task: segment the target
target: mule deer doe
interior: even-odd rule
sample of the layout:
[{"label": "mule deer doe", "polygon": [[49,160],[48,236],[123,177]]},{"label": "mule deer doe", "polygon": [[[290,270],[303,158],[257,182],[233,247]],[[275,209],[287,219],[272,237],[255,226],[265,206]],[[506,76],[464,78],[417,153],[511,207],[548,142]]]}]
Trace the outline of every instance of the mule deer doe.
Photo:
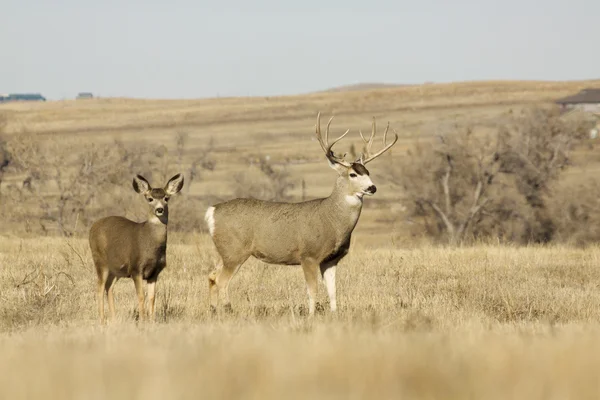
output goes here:
[{"label": "mule deer doe", "polygon": [[376,191],[365,165],[381,155],[395,144],[398,139],[397,132],[392,143],[387,144],[388,124],[383,137],[383,149],[372,155],[371,149],[376,131],[376,123],[373,117],[372,131],[368,140],[360,133],[361,138],[366,144],[366,154],[361,154],[352,164],[333,154],[332,146],[348,134],[349,130],[329,144],[329,129],[333,116],[328,122],[324,139],[321,133],[319,112],[317,117],[316,136],[325,154],[329,164],[339,175],[329,197],[296,203],[276,202],[244,198],[238,198],[209,207],[204,215],[210,234],[221,259],[209,276],[210,305],[214,312],[224,291],[226,309],[231,309],[228,291],[229,282],[244,262],[251,256],[269,264],[292,265],[302,265],[309,298],[309,316],[314,315],[318,275],[320,271],[328,293],[331,311],[337,311],[335,273],[338,262],[348,253],[351,236],[360,216],[364,195],[373,195]]},{"label": "mule deer doe", "polygon": [[135,191],[143,195],[149,204],[149,217],[146,221],[138,223],[119,216],[109,216],[96,221],[90,229],[89,242],[98,277],[97,296],[98,307],[101,323],[105,323],[104,304],[104,291],[107,295],[111,318],[115,317],[113,290],[114,284],[118,278],[129,277],[133,279],[138,299],[139,315],[140,320],[145,320],[145,300],[143,286],[143,280],[147,280],[147,292],[150,309],[150,319],[154,321],[155,287],[159,274],[166,266],[167,231],[168,215],[168,203],[169,197],[179,192],[183,188],[184,178],[180,173],[170,179],[164,188],[152,188],[146,179],[139,175],[133,178],[133,187]]}]

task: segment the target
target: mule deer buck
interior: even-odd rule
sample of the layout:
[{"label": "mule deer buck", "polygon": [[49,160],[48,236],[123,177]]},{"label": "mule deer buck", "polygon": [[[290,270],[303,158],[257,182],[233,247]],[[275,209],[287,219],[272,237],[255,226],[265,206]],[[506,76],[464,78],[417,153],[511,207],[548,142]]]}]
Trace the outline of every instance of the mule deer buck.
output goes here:
[{"label": "mule deer buck", "polygon": [[159,274],[166,266],[167,226],[169,213],[168,208],[169,198],[179,192],[183,188],[184,180],[182,174],[177,174],[168,181],[164,188],[152,188],[146,179],[139,175],[133,178],[133,187],[135,191],[143,195],[148,203],[149,209],[148,220],[138,223],[119,216],[109,216],[96,221],[90,229],[89,242],[98,277],[97,296],[98,309],[101,323],[105,323],[104,302],[104,291],[107,296],[111,319],[115,317],[113,290],[114,284],[118,278],[128,277],[133,279],[138,299],[139,315],[140,321],[146,318],[143,280],[147,281],[147,294],[149,302],[149,311],[150,319],[154,321],[155,287]]},{"label": "mule deer buck", "polygon": [[232,278],[244,262],[251,256],[269,264],[292,265],[302,265],[309,298],[309,317],[314,315],[319,271],[328,292],[331,312],[337,311],[335,277],[337,264],[348,252],[352,233],[358,221],[363,203],[363,195],[371,196],[377,191],[365,165],[381,155],[392,147],[398,139],[396,131],[394,141],[387,145],[388,124],[383,137],[383,149],[373,154],[371,149],[376,131],[375,117],[373,119],[371,136],[367,140],[360,131],[361,138],[366,144],[366,154],[362,154],[353,162],[344,161],[344,156],[337,157],[332,150],[333,145],[346,136],[349,130],[329,144],[329,129],[333,116],[328,122],[324,139],[321,133],[320,112],[317,117],[316,136],[325,154],[329,164],[339,175],[329,197],[296,203],[276,202],[244,198],[238,198],[211,206],[206,210],[205,219],[211,236],[220,257],[217,267],[209,275],[210,308],[215,312],[220,297],[225,296],[225,309],[231,309],[228,291],[228,286]]}]

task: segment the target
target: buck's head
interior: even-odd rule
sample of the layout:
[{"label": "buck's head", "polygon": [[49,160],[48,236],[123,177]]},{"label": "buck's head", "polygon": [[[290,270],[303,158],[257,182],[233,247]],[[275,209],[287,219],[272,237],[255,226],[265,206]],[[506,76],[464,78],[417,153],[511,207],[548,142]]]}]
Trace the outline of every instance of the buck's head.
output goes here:
[{"label": "buck's head", "polygon": [[156,217],[161,223],[166,223],[168,219],[168,206],[169,198],[179,192],[182,188],[185,180],[181,174],[177,174],[168,181],[164,188],[152,188],[146,179],[140,175],[135,176],[133,180],[133,189],[144,196],[150,208],[151,220],[155,220]]},{"label": "buck's head", "polygon": [[320,112],[317,117],[316,131],[316,135],[319,142],[326,155],[330,167],[336,171],[339,175],[338,182],[345,195],[361,200],[364,195],[372,196],[376,191],[376,187],[371,180],[369,172],[365,165],[369,162],[381,155],[395,144],[398,139],[398,134],[394,131],[395,137],[392,143],[386,144],[389,122],[383,137],[383,149],[373,155],[371,149],[376,130],[375,118],[373,118],[372,131],[371,135],[368,140],[359,132],[362,139],[366,145],[366,154],[362,154],[353,162],[347,162],[344,158],[345,154],[340,157],[336,156],[332,150],[332,146],[348,134],[349,129],[339,137],[330,143],[328,142],[329,129],[333,116],[328,122],[324,139],[321,133],[320,126]]}]

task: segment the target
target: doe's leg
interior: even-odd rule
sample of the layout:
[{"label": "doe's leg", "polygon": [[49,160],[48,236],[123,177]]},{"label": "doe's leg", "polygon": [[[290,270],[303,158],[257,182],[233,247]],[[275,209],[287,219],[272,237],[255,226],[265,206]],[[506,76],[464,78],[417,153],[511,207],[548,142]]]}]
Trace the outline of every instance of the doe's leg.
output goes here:
[{"label": "doe's leg", "polygon": [[133,278],[134,283],[138,300],[139,317],[140,321],[144,321],[146,319],[145,310],[145,299],[143,287],[143,279],[141,275],[135,275],[131,278]]},{"label": "doe's leg", "polygon": [[99,314],[100,324],[105,324],[104,295],[105,285],[107,281],[109,273],[108,270],[98,269],[97,296],[97,302],[98,310]]},{"label": "doe's leg", "polygon": [[147,283],[147,292],[149,303],[149,312],[148,310],[150,321],[154,322],[155,320],[155,297],[156,279],[152,279],[154,280],[149,280]]},{"label": "doe's leg", "polygon": [[110,314],[111,321],[112,320],[114,320],[116,315],[115,314],[114,297],[114,293],[113,289],[117,279],[116,278],[115,276],[109,273],[106,281],[104,285],[104,288],[107,295]]}]

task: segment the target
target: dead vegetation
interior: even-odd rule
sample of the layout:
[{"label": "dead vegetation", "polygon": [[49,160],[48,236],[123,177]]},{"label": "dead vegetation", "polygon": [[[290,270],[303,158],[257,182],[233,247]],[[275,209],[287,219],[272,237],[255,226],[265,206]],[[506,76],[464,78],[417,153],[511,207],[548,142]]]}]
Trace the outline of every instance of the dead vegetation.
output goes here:
[{"label": "dead vegetation", "polygon": [[[528,398],[599,398],[597,381],[600,317],[600,250],[593,243],[600,239],[597,172],[600,162],[591,142],[572,147],[579,137],[550,114],[520,115],[525,105],[541,105],[592,84],[491,82],[441,85],[277,98],[187,101],[95,100],[78,103],[1,105],[7,116],[0,137],[0,310],[0,398],[109,398],[113,399],[216,398]],[[232,284],[233,314],[209,315],[207,275],[214,265],[215,253],[201,221],[207,204],[242,194],[267,199],[296,200],[328,195],[335,175],[323,175],[323,159],[311,123],[318,110],[336,115],[339,125],[352,127],[350,153],[354,158],[361,149],[357,129],[368,129],[373,115],[388,121],[401,134],[390,161],[412,163],[410,173],[383,179],[387,171],[374,164],[371,173],[379,191],[365,205],[349,254],[338,269],[338,316],[329,316],[326,292],[320,286],[315,320],[308,321],[303,275],[298,268],[266,265],[251,259]],[[86,239],[90,219],[111,214],[142,220],[143,207],[130,185],[135,172],[158,182],[179,171],[185,174],[186,186],[171,215],[167,264],[157,291],[157,325],[136,325],[136,305],[130,280],[116,283],[117,321],[103,330],[96,326],[95,277]],[[431,246],[430,237],[446,243],[453,232],[455,247]],[[408,183],[410,203],[393,183]],[[421,147],[406,156],[418,137]],[[255,151],[268,138],[271,146]]]},{"label": "dead vegetation", "polygon": [[[373,116],[384,123],[389,121],[401,137],[389,156],[393,161],[414,167],[406,175],[417,183],[422,176],[421,168],[433,167],[415,155],[406,157],[406,150],[413,147],[416,139],[423,143],[441,132],[446,143],[436,145],[442,153],[456,151],[449,183],[450,200],[430,197],[425,187],[407,191],[403,175],[385,179],[388,167],[373,167],[378,194],[368,201],[355,237],[373,243],[417,243],[423,238],[455,242],[490,237],[515,242],[569,240],[582,244],[595,239],[595,232],[574,234],[578,223],[594,217],[595,204],[555,204],[558,188],[568,187],[564,172],[541,178],[547,172],[522,174],[492,171],[499,165],[489,163],[499,139],[498,127],[510,123],[516,126],[521,110],[528,104],[542,104],[594,82],[547,83],[483,82],[391,88],[361,92],[333,93],[254,99],[221,99],[190,101],[149,101],[118,99],[96,99],[89,102],[3,105],[5,134],[1,140],[0,199],[11,212],[0,215],[0,232],[21,235],[85,235],[91,219],[112,213],[139,220],[139,205],[129,185],[135,173],[160,180],[182,170],[186,180],[185,197],[171,223],[176,232],[203,232],[202,214],[208,204],[241,196],[273,200],[298,201],[329,195],[334,176],[324,173],[311,122],[318,110],[336,115],[338,123],[351,128],[348,146],[350,156],[357,156],[362,146],[357,130],[367,130]],[[569,158],[568,173],[570,188],[589,182],[600,159],[593,159],[593,149]],[[451,164],[438,157],[436,175],[428,177],[443,191],[441,182]],[[516,129],[510,128],[504,148],[521,148]],[[540,167],[532,154],[525,155],[529,172]],[[494,184],[489,185],[477,174],[496,173]],[[551,153],[555,141],[545,139],[544,157]],[[549,223],[549,215],[557,215],[559,210],[562,220]],[[552,166],[552,171],[562,171],[562,161]],[[511,118],[505,117],[509,106],[516,110]],[[417,202],[428,210],[415,212]],[[503,191],[503,184],[519,190]],[[461,153],[456,146],[470,146]],[[517,166],[517,160],[502,164]]]},{"label": "dead vegetation", "polygon": [[[11,208],[12,212],[1,217],[5,223],[21,227],[21,234],[58,234],[66,236],[86,233],[91,220],[112,213],[124,215],[133,212],[134,217],[142,217],[132,205],[135,201],[131,187],[132,176],[142,173],[157,181],[172,173],[182,172],[191,186],[203,170],[214,170],[215,164],[210,153],[212,140],[188,162],[183,159],[186,135],[177,136],[173,152],[165,146],[148,143],[138,143],[134,145],[117,140],[104,144],[60,140],[56,138],[44,138],[37,134],[23,132],[7,138],[3,143],[9,166],[16,179],[5,187],[4,206]],[[202,199],[188,198],[184,210],[189,213],[187,218],[175,218],[173,223],[179,231],[201,230],[200,218],[188,218],[193,207],[202,207]]]},{"label": "dead vegetation", "polygon": [[299,268],[268,266],[252,260],[240,273],[232,293],[235,313],[212,317],[208,310],[206,277],[214,256],[208,236],[202,235],[168,247],[167,266],[157,292],[157,325],[135,325],[135,303],[130,280],[119,281],[116,286],[117,321],[104,329],[97,328],[94,295],[95,278],[85,240],[64,238],[3,239],[0,249],[0,275],[0,398],[87,398],[101,395],[108,398],[193,398],[199,393],[211,398],[304,398],[309,395],[325,398],[425,398],[547,398],[548,391],[564,398],[594,398],[600,394],[596,383],[598,336],[600,325],[600,270],[596,267],[600,254],[598,247],[583,249],[550,246],[525,248],[484,246],[449,249],[431,247],[409,250],[355,246],[338,270],[339,314],[335,318],[325,312],[327,297],[321,285],[316,319],[307,320],[303,276]]},{"label": "dead vegetation", "polygon": [[[417,222],[428,235],[455,244],[466,240],[496,238],[502,241],[524,244],[531,243],[547,243],[568,235],[558,229],[574,230],[575,226],[564,221],[557,209],[574,207],[582,212],[598,204],[595,200],[582,205],[583,198],[569,199],[560,193],[561,187],[557,183],[571,165],[573,148],[587,138],[591,125],[584,120],[566,120],[556,108],[533,108],[524,110],[516,116],[511,110],[490,132],[476,133],[472,126],[453,126],[449,132],[440,132],[435,139],[416,144],[408,153],[394,177],[402,188],[406,202],[411,208],[408,216]],[[586,223],[581,223],[579,229],[588,230]],[[565,202],[556,204],[559,197]],[[594,186],[587,188],[593,192]],[[594,192],[597,198],[600,192]]]}]

